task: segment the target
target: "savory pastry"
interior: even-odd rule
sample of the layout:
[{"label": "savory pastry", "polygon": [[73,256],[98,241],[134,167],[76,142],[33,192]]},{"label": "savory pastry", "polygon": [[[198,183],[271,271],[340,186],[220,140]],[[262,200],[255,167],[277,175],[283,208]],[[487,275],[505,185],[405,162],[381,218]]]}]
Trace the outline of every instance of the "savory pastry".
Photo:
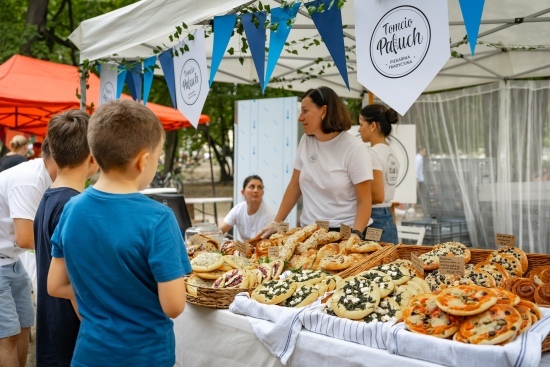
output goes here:
[{"label": "savory pastry", "polygon": [[[249,287],[249,276],[246,270],[233,269],[223,274],[219,279],[221,278],[221,280],[218,284],[217,288],[238,288],[245,289]],[[216,284],[217,280],[213,283]]]},{"label": "savory pastry", "polygon": [[413,266],[412,261],[404,259],[397,259],[393,261],[389,264],[394,264],[403,267],[407,268],[410,272],[411,278],[420,277],[422,276],[420,272]]},{"label": "savory pastry", "polygon": [[223,261],[235,269],[247,269],[245,270],[253,269],[255,268],[255,264],[249,259],[241,256],[231,255],[226,255],[223,257]]},{"label": "savory pastry", "polygon": [[278,281],[273,279],[272,281],[266,282],[261,285],[254,290],[251,295],[251,298],[261,303],[268,304],[276,304],[280,303],[284,301],[292,295],[296,289],[296,285],[297,284],[282,280]]},{"label": "savory pastry", "polygon": [[517,335],[519,335],[524,332],[528,330],[531,327],[532,323],[532,316],[530,308],[526,306],[518,304],[519,305],[513,306],[516,309],[520,315],[522,321]]},{"label": "savory pastry", "polygon": [[423,293],[431,293],[431,289],[427,282],[423,279],[418,277],[412,277],[407,284],[411,283],[412,282],[416,283],[420,285],[423,291]]},{"label": "savory pastry", "polygon": [[264,257],[268,256],[269,247],[273,245],[270,239],[265,239],[257,242],[255,246],[255,253],[258,258],[260,257]]},{"label": "savory pastry", "polygon": [[222,265],[224,261],[223,257],[221,253],[213,252],[200,252],[190,261],[193,270],[199,272],[208,272],[217,269]]},{"label": "savory pastry", "polygon": [[270,263],[272,268],[272,272],[271,277],[273,279],[278,279],[278,277],[282,274],[284,266],[284,261],[280,259],[276,259],[278,260],[275,260]]},{"label": "savory pastry", "polygon": [[376,242],[374,241],[362,241],[364,242],[355,243],[351,245],[349,249],[351,252],[360,253],[368,253],[376,251],[382,248],[383,247]]},{"label": "savory pastry", "polygon": [[513,306],[517,305],[520,301],[520,297],[504,289],[498,288],[493,288],[492,290],[497,296],[498,297],[497,304],[507,304]]},{"label": "savory pastry", "polygon": [[378,286],[372,281],[359,277],[346,280],[341,288],[335,291],[331,299],[333,310],[337,316],[354,320],[361,319],[365,317],[372,312],[378,305],[380,301],[380,292]]},{"label": "savory pastry", "polygon": [[405,283],[410,280],[410,274],[408,269],[395,265],[389,264],[385,264],[374,267],[370,270],[377,270],[387,274],[391,277],[395,285],[400,285]]},{"label": "savory pastry", "polygon": [[423,294],[413,297],[408,306],[403,309],[403,318],[407,329],[413,332],[432,336],[440,338],[446,338],[452,335],[459,329],[461,317],[449,314],[440,309],[436,302],[436,295],[430,294]]},{"label": "savory pastry", "polygon": [[542,305],[549,306],[550,304],[550,283],[546,283],[544,284],[538,285],[535,291],[534,298],[535,300],[538,305]]},{"label": "savory pastry", "polygon": [[537,285],[533,280],[526,278],[518,278],[513,284],[510,290],[513,293],[518,295],[522,299],[530,301],[534,301],[535,299],[534,297]]},{"label": "savory pastry", "polygon": [[206,280],[195,275],[191,275],[190,277],[186,278],[186,289],[189,294],[193,296],[197,296],[197,288],[200,287],[207,288],[211,288],[214,282],[211,280]]},{"label": "savory pastry", "polygon": [[486,261],[475,265],[474,270],[480,271],[484,271],[488,273],[492,276],[495,281],[497,287],[501,287],[505,279],[509,279],[509,274],[500,264],[494,263],[490,263]]},{"label": "savory pastry", "polygon": [[531,313],[531,314],[535,316],[536,320],[535,322],[541,319],[542,317],[543,316],[541,311],[537,305],[532,302],[525,300],[519,300],[521,301],[517,304],[520,305],[525,306],[529,308]]},{"label": "savory pastry", "polygon": [[[414,296],[407,290],[403,288],[402,288],[392,294],[391,298],[395,300],[400,306],[403,309],[409,305],[411,300]],[[404,286],[399,286],[402,287]]]},{"label": "savory pastry", "polygon": [[352,263],[352,259],[345,255],[332,255],[330,256],[326,256],[322,258],[319,264],[321,268],[328,270],[342,270],[348,268]]},{"label": "savory pastry", "polygon": [[321,271],[317,271],[307,269],[301,270],[295,273],[290,279],[294,282],[296,282],[298,287],[300,287],[303,285],[308,285],[312,286],[323,281],[326,277],[326,273]]},{"label": "savory pastry", "polygon": [[488,288],[492,288],[496,287],[496,282],[491,274],[482,270],[471,270],[465,272],[463,277],[458,280],[459,285],[465,285],[472,284]]},{"label": "savory pastry", "polygon": [[[409,280],[406,284],[399,286],[402,287],[408,287],[406,288],[410,291],[411,288],[415,290],[414,291],[415,295],[419,295],[425,293],[424,290],[421,285],[415,282],[413,282]],[[427,292],[430,293],[432,292]]]},{"label": "savory pastry", "polygon": [[322,282],[323,283],[327,285],[327,289],[326,292],[331,292],[335,290],[336,289],[336,285],[338,281],[342,281],[341,277],[340,277],[336,275],[330,275],[326,277],[325,278]]},{"label": "savory pastry", "polygon": [[513,335],[519,331],[522,321],[519,312],[512,306],[504,304],[494,304],[483,312],[476,315],[470,316],[463,320],[459,330],[460,336],[466,343],[477,344],[495,345],[510,339]]},{"label": "savory pastry", "polygon": [[318,289],[312,286],[308,285],[302,285],[296,289],[292,295],[284,301],[281,305],[285,307],[290,307],[299,308],[304,307],[312,303],[319,297],[319,293]]},{"label": "savory pastry", "polygon": [[258,269],[250,269],[252,270],[248,270],[244,271],[248,274],[249,281],[248,282],[248,288],[255,288],[261,284],[262,284],[263,278],[263,273]]},{"label": "savory pastry", "polygon": [[522,249],[517,247],[504,246],[494,251],[494,253],[501,254],[509,254],[513,256],[519,260],[521,264],[523,271],[523,273],[525,273],[528,267],[528,258],[526,254]]},{"label": "savory pastry", "polygon": [[529,278],[531,279],[538,285],[545,283],[550,283],[550,266],[538,266],[530,271],[528,275]]},{"label": "savory pastry", "polygon": [[425,276],[425,280],[429,285],[432,291],[438,291],[458,284],[457,280],[458,282],[459,277],[455,275],[445,274],[441,274],[438,269]]},{"label": "savory pastry", "polygon": [[377,284],[380,290],[380,296],[385,297],[389,295],[395,288],[395,284],[392,279],[389,275],[383,272],[376,270],[367,270],[369,271],[361,272],[356,276],[359,277],[365,278],[373,281]]},{"label": "savory pastry", "polygon": [[465,316],[479,314],[497,303],[498,297],[491,289],[473,285],[461,285],[442,290],[441,293],[436,296],[436,302],[439,308],[450,314],[458,316]]},{"label": "savory pastry", "polygon": [[215,280],[224,274],[226,272],[216,269],[218,270],[216,270],[209,272],[194,272],[195,275],[203,279]]},{"label": "savory pastry", "polygon": [[434,270],[439,268],[439,257],[443,256],[464,257],[464,262],[467,263],[471,260],[471,251],[464,245],[460,243],[456,242],[447,242],[434,246],[433,250],[427,252],[419,256],[424,263],[424,270]]},{"label": "savory pastry", "polygon": [[378,322],[376,321],[385,322],[389,321],[393,318],[398,320],[402,318],[402,313],[401,306],[393,299],[389,297],[381,299],[378,305],[373,312],[367,315],[362,321],[369,322]]},{"label": "savory pastry", "polygon": [[295,254],[301,254],[310,249],[316,249],[318,245],[318,237],[319,237],[323,234],[329,233],[328,232],[326,228],[319,228],[308,238],[305,241],[298,244],[295,251]]},{"label": "savory pastry", "polygon": [[521,277],[523,273],[523,269],[521,263],[517,258],[512,255],[505,253],[494,253],[488,256],[487,262],[492,263],[496,263],[502,265],[507,271],[511,276]]},{"label": "savory pastry", "polygon": [[306,251],[300,255],[295,255],[290,259],[289,264],[289,268],[294,269],[312,269],[313,265],[316,258],[317,250],[311,249]]},{"label": "savory pastry", "polygon": [[271,263],[262,263],[258,265],[258,270],[261,272],[262,276],[262,283],[267,281],[271,280],[272,276],[272,267]]}]

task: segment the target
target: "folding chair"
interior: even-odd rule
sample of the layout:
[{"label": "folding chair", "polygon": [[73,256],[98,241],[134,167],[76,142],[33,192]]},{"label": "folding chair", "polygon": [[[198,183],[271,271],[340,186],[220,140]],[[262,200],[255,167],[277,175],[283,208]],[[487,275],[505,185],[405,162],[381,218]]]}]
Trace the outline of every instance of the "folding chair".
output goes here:
[{"label": "folding chair", "polygon": [[398,242],[401,243],[403,239],[416,240],[416,245],[422,245],[422,242],[425,235],[426,229],[425,227],[405,226],[397,225],[398,237]]}]

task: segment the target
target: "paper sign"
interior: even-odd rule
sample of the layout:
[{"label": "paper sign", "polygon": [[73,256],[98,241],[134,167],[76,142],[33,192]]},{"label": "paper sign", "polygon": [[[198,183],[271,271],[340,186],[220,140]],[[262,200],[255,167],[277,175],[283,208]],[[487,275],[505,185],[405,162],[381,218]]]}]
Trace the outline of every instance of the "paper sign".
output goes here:
[{"label": "paper sign", "polygon": [[330,222],[326,220],[317,220],[316,223],[319,227],[324,228],[328,231],[330,226]]},{"label": "paper sign", "polygon": [[240,256],[246,257],[249,251],[249,244],[241,241],[234,241],[235,247],[237,251],[238,251]]},{"label": "paper sign", "polygon": [[412,2],[408,0],[364,0],[354,2],[357,67],[357,79],[364,87],[397,111],[400,115],[404,115],[449,59],[451,54],[449,40],[449,22],[447,1],[427,0]]},{"label": "paper sign", "polygon": [[340,233],[343,239],[344,238],[349,238],[351,235],[351,227],[344,224],[341,224],[340,229]]},{"label": "paper sign", "polygon": [[269,259],[273,260],[274,259],[278,259],[279,257],[279,253],[280,247],[278,246],[271,246],[269,247],[268,248],[268,255]]},{"label": "paper sign", "polygon": [[372,228],[368,227],[367,230],[365,238],[367,240],[376,241],[376,242],[380,241],[380,239],[382,235],[383,230],[382,229]]},{"label": "paper sign", "polygon": [[100,105],[101,105],[111,100],[116,100],[117,84],[117,74],[118,72],[117,65],[112,63],[106,63],[102,65],[100,73],[100,95],[98,100]]},{"label": "paper sign", "polygon": [[446,274],[462,276],[464,275],[465,268],[464,263],[464,258],[462,257],[441,256],[439,259],[440,263],[439,268],[439,272],[442,274]]},{"label": "paper sign", "polygon": [[415,253],[411,253],[411,261],[414,268],[420,273],[423,278],[424,276],[424,263]]},{"label": "paper sign", "polygon": [[279,222],[281,223],[277,223],[277,233],[286,233],[288,231],[289,227],[289,223],[283,222]]},{"label": "paper sign", "polygon": [[515,247],[516,245],[516,237],[515,235],[503,234],[497,233],[496,236],[496,240],[495,242],[497,246],[506,246]]}]

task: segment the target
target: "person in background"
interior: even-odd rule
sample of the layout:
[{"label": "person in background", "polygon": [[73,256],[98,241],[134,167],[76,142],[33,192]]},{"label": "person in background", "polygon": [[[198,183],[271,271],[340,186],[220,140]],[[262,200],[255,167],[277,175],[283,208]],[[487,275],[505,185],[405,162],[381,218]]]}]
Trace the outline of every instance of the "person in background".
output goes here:
[{"label": "person in background", "polygon": [[34,240],[33,223],[42,195],[56,177],[57,167],[50,154],[46,138],[43,149],[43,159],[37,159],[20,164],[0,173],[0,365],[8,367],[25,366],[27,357],[30,327],[34,325],[34,309],[31,294],[31,281],[20,257],[27,249],[34,249]]},{"label": "person in background", "polygon": [[275,216],[272,210],[263,202],[264,188],[262,179],[258,175],[253,175],[247,177],[244,181],[241,193],[246,200],[233,207],[224,219],[220,227],[223,233],[228,232],[233,226],[237,226],[238,231],[240,236],[243,241],[247,241],[256,235],[266,225],[273,221]]},{"label": "person in background", "polygon": [[368,142],[372,145],[369,150],[371,156],[373,171],[373,181],[371,185],[372,199],[373,203],[379,203],[372,206],[372,212],[371,217],[374,221],[369,227],[380,229],[383,231],[380,241],[396,244],[398,242],[397,229],[390,209],[392,200],[395,192],[399,171],[399,164],[392,148],[388,145],[387,140],[392,130],[392,124],[397,124],[398,120],[398,115],[396,111],[379,104],[372,104],[364,107],[360,112],[359,121],[360,126],[359,129],[363,142]]},{"label": "person in background", "polygon": [[167,367],[175,365],[175,339],[172,320],[184,311],[186,300],[186,290],[183,276],[192,271],[177,221],[170,208],[139,193],[150,183],[156,172],[164,141],[164,131],[159,119],[147,107],[130,100],[116,100],[103,104],[97,108],[89,122],[87,137],[92,156],[101,169],[98,181],[79,195],[72,198],[65,206],[51,240],[52,256],[47,285],[48,293],[54,297],[76,299],[81,320],[80,328],[71,365],[94,367],[147,366]]},{"label": "person in background", "polygon": [[50,297],[47,292],[47,277],[51,261],[51,247],[50,239],[53,234],[65,205],[69,200],[84,190],[86,180],[96,172],[98,167],[91,157],[86,136],[89,116],[86,112],[73,109],[53,117],[48,125],[47,136],[53,158],[58,168],[56,179],[50,188],[46,190],[38,208],[34,222],[34,230],[37,270],[37,304],[36,327],[36,367],[69,367],[70,365],[80,325],[79,319],[75,311],[76,301]]},{"label": "person in background", "polygon": [[28,158],[29,160],[31,159],[40,158],[41,156],[42,147],[42,143],[38,141],[35,141],[33,144],[32,151],[33,149],[33,155]]},{"label": "person in background", "polygon": [[424,179],[424,172],[423,168],[424,164],[424,158],[427,152],[425,147],[420,147],[417,152],[415,159],[416,163],[416,169],[417,191],[418,203],[422,205],[422,199],[425,192]]},{"label": "person in background", "polygon": [[264,239],[276,231],[277,224],[286,218],[301,196],[303,196],[303,208],[300,220],[302,226],[312,224],[319,220],[329,220],[330,230],[337,230],[342,223],[352,228],[352,235],[363,239],[371,214],[371,182],[373,178],[371,160],[367,146],[346,131],[350,129],[352,122],[350,116],[343,103],[335,92],[326,86],[308,90],[302,97],[299,119],[305,131],[297,150],[293,173],[273,223],[263,228],[260,233]]},{"label": "person in background", "polygon": [[15,135],[12,139],[9,146],[10,150],[4,157],[0,158],[0,172],[15,166],[28,160],[26,157],[28,146],[28,141],[26,137],[22,135]]}]

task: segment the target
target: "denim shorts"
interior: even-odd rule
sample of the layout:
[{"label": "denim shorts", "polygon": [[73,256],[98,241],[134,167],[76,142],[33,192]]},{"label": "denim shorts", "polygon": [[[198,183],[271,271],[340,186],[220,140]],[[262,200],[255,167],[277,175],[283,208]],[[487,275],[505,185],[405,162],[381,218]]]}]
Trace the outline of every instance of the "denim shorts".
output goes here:
[{"label": "denim shorts", "polygon": [[373,223],[368,227],[382,229],[382,235],[380,241],[390,243],[397,244],[398,240],[397,229],[392,215],[389,207],[377,208],[372,208],[371,219],[373,219]]},{"label": "denim shorts", "polygon": [[31,281],[21,261],[20,259],[16,262],[8,265],[0,266],[0,339],[19,334],[22,328],[28,328],[34,325],[34,308],[31,295]]}]

